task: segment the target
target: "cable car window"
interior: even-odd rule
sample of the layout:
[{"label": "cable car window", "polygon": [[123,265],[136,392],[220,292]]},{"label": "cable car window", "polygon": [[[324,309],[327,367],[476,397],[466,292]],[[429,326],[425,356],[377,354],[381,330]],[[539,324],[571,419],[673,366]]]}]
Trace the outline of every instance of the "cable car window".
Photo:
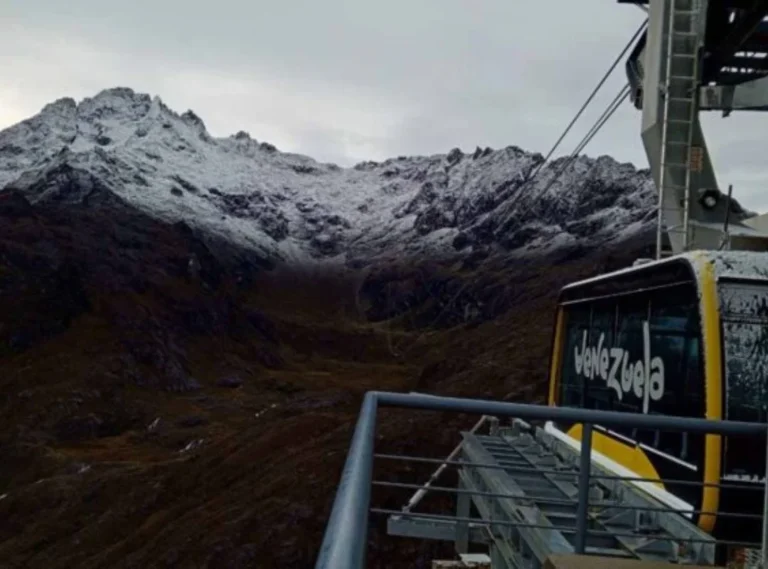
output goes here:
[{"label": "cable car window", "polygon": [[[726,419],[731,420],[755,422],[766,422],[768,418],[766,407],[768,403],[768,287],[757,283],[725,281],[720,284],[719,290],[725,390],[724,398]],[[725,454],[724,475],[758,479],[765,474],[765,442],[755,445],[756,440],[739,437],[728,437],[725,442],[726,448]]]},{"label": "cable car window", "polygon": [[581,348],[584,333],[589,331],[591,314],[590,305],[585,303],[573,305],[566,308],[566,333],[560,382],[561,386],[560,405],[582,407],[584,403],[585,390],[583,376],[577,373],[576,360],[578,352]]},{"label": "cable car window", "polygon": [[[678,285],[650,290],[640,290],[617,296],[568,305],[563,364],[561,371],[560,405],[627,412],[687,416],[702,416],[704,409],[700,340],[700,322],[697,292],[692,282]],[[688,459],[690,444],[681,434],[615,427],[615,432],[643,445],[684,460]]]},{"label": "cable car window", "polygon": [[[586,391],[587,407],[591,409],[608,410],[615,410],[617,395],[609,381],[611,369],[610,351],[615,345],[616,309],[616,300],[601,300],[592,303],[592,316],[586,346],[591,352],[582,367],[589,364],[592,369],[582,371],[582,377],[586,378]],[[585,347],[583,345],[580,350],[584,351]]]},{"label": "cable car window", "polygon": [[720,286],[721,317],[724,365],[727,385],[726,396],[726,418],[732,420],[764,422],[768,419],[766,408],[768,400],[768,287],[761,285],[727,282]]},{"label": "cable car window", "polygon": [[[617,399],[616,410],[625,412],[644,413],[644,382],[642,381],[644,352],[643,345],[643,328],[648,316],[648,296],[645,292],[620,298],[618,305],[618,311],[616,345],[623,350],[622,360],[617,371],[617,380],[621,393],[621,397]],[[637,432],[633,429],[624,434],[637,441]]]},{"label": "cable car window", "polygon": [[[656,373],[662,386],[655,394],[657,399],[650,397],[649,413],[673,416],[702,416],[704,411],[703,390],[703,378],[699,358],[700,322],[696,290],[688,285],[671,288],[653,296],[650,302],[649,335],[650,342],[648,360],[651,364],[651,373]],[[666,432],[647,434],[643,438],[653,438],[652,446],[660,451],[683,459],[687,458],[687,446],[682,433]]]},{"label": "cable car window", "polygon": [[[696,283],[686,272],[689,268],[680,266],[681,274],[668,272],[677,267],[667,267],[657,272],[647,271],[631,280],[602,282],[591,288],[572,290],[564,308],[568,314],[564,340],[565,349],[560,377],[559,405],[634,413],[701,417],[705,413],[703,362],[699,300]],[[696,469],[703,459],[703,436],[623,427],[611,426],[607,434],[625,444],[636,445],[662,462],[653,462],[672,478],[677,476],[675,468]]]}]

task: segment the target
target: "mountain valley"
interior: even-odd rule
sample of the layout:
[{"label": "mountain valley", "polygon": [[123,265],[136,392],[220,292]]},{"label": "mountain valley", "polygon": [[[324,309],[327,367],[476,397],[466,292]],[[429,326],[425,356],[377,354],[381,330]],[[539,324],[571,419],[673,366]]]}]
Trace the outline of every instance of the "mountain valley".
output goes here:
[{"label": "mountain valley", "polygon": [[[565,157],[540,166],[544,156],[514,147],[367,162],[348,169],[283,152],[242,132],[223,139],[211,136],[195,112],[175,113],[157,98],[116,87],[78,103],[69,98],[55,101],[39,114],[0,133],[0,449],[4,456],[0,475],[0,566],[12,568],[266,567],[301,568],[313,565],[362,396],[368,390],[412,391],[523,401],[542,401],[549,355],[554,299],[563,284],[648,256],[655,232],[655,190],[647,172],[605,157],[580,157],[555,179]],[[376,450],[442,458],[476,417],[385,411],[380,418]],[[449,551],[443,545],[387,538],[384,518],[373,516],[369,549],[370,567],[429,567],[430,556]],[[384,462],[376,465],[376,478],[421,483],[432,469]],[[374,506],[399,509],[410,495],[402,490],[375,488]],[[445,508],[451,503],[438,501],[426,507]]]}]

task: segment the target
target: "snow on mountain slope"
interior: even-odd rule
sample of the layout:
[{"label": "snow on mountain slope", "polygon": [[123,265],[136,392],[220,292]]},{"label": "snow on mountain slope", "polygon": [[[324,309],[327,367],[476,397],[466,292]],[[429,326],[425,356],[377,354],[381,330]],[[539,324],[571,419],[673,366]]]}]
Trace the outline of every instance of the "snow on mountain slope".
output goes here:
[{"label": "snow on mountain slope", "polygon": [[530,185],[523,182],[543,157],[512,146],[499,150],[479,149],[467,156],[456,148],[446,155],[394,158],[381,163],[367,162],[348,168],[319,163],[309,157],[282,152],[241,132],[226,138],[212,138],[201,119],[191,111],[178,115],[157,98],[125,88],[112,88],[78,103],[66,97],[46,106],[38,115],[0,132],[0,187],[22,190],[32,200],[87,201],[89,192],[102,189],[111,192],[139,209],[166,221],[181,221],[276,258],[303,262],[318,260],[365,264],[378,257],[427,254],[435,257],[491,247],[525,251],[576,243],[601,242],[637,232],[652,221],[655,192],[648,173],[604,156],[598,159],[580,157],[546,193],[542,192],[564,159],[547,164]]}]

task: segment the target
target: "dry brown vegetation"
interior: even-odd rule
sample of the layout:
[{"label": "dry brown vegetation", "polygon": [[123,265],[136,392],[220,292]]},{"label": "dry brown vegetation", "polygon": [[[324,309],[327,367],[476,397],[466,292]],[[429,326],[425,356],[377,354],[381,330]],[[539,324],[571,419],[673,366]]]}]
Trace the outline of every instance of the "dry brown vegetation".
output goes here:
[{"label": "dry brown vegetation", "polygon": [[[120,210],[106,218],[99,210],[31,209],[19,201],[0,203],[0,561],[0,568],[312,567],[363,394],[368,390],[419,391],[473,397],[536,400],[542,396],[548,357],[554,296],[561,284],[604,268],[604,255],[580,256],[577,261],[487,262],[481,268],[415,263],[355,273],[253,269],[238,285],[231,266],[214,260],[185,230],[162,225]],[[384,410],[379,421],[377,451],[442,457],[458,442],[458,430],[469,427],[476,417]],[[373,517],[369,551],[370,567],[426,567],[431,555],[450,553],[450,547],[385,537],[385,520]],[[421,483],[429,470],[397,463],[376,463],[377,478]],[[399,508],[408,499],[408,491],[375,489],[372,501],[376,507]],[[194,274],[185,269],[192,253],[202,260],[202,271]],[[481,307],[475,320],[465,321],[467,303]],[[635,256],[627,249],[611,263],[620,264]],[[451,500],[433,501],[432,507],[451,507]]]}]

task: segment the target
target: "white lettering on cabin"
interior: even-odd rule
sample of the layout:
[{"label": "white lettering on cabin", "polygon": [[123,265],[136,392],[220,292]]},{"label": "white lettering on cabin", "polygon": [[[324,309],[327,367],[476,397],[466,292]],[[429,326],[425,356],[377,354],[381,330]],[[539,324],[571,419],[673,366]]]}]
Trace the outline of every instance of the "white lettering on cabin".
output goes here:
[{"label": "white lettering on cabin", "polygon": [[642,401],[642,412],[647,414],[650,401],[658,401],[663,397],[665,381],[663,360],[659,357],[651,357],[649,323],[643,321],[643,358],[633,362],[629,362],[629,351],[620,347],[604,348],[605,333],[601,334],[596,346],[587,346],[587,330],[583,334],[582,345],[574,347],[576,374],[591,380],[597,378],[602,379],[608,387],[614,390],[619,400],[630,393]]}]

